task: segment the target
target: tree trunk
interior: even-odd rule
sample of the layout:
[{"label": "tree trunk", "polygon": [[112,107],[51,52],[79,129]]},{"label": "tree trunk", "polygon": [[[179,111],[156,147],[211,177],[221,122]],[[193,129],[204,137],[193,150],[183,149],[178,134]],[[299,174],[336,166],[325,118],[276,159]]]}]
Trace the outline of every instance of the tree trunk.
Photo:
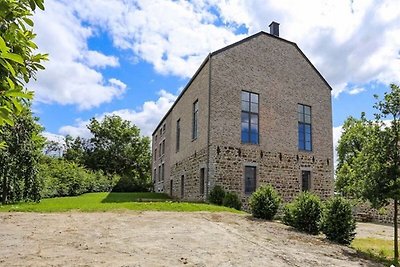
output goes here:
[{"label": "tree trunk", "polygon": [[394,260],[397,264],[398,262],[399,257],[398,244],[398,201],[396,197],[394,200]]}]

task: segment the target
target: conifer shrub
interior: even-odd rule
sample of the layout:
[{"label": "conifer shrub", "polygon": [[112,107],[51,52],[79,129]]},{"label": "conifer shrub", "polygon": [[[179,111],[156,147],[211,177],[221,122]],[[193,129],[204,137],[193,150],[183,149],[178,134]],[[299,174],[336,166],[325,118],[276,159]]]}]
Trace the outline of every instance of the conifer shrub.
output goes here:
[{"label": "conifer shrub", "polygon": [[251,195],[249,203],[251,212],[253,217],[268,220],[272,220],[276,214],[278,210],[279,206],[281,202],[281,198],[271,185],[267,185],[258,188],[255,192]]},{"label": "conifer shrub", "polygon": [[210,191],[208,199],[208,201],[213,204],[220,205],[222,206],[225,195],[225,191],[221,186],[217,185]]},{"label": "conifer shrub", "polygon": [[284,213],[283,222],[288,225],[292,226],[300,231],[315,235],[319,233],[320,227],[320,222],[322,211],[322,203],[320,199],[315,195],[311,193],[307,192],[303,192],[291,203],[285,206]]},{"label": "conifer shrub", "polygon": [[224,197],[223,200],[223,206],[224,206],[236,209],[236,210],[240,210],[242,205],[242,204],[237,194],[232,192],[226,192]]},{"label": "conifer shrub", "polygon": [[352,208],[351,203],[347,200],[341,197],[334,197],[326,202],[325,208],[322,214],[321,224],[321,228],[322,232],[326,235],[327,239],[338,243],[347,245],[351,243],[355,236],[355,230],[356,226],[355,219],[352,213]]}]

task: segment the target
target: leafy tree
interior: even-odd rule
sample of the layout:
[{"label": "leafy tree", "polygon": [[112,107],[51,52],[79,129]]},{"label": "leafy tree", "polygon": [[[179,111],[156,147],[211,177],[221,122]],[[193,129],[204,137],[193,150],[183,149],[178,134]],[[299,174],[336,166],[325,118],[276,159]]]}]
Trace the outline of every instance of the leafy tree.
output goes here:
[{"label": "leafy tree", "polygon": [[100,122],[94,118],[90,121],[88,128],[93,136],[91,139],[66,137],[66,144],[67,148],[64,154],[64,158],[80,163],[93,170],[101,170],[107,174],[117,174],[121,176],[121,184],[117,184],[116,190],[123,191],[130,191],[147,190],[150,185],[150,170],[151,166],[150,141],[149,137],[141,137],[139,128],[118,116],[107,116]]},{"label": "leafy tree", "polygon": [[[400,193],[400,142],[399,138],[400,134],[400,87],[391,83],[390,91],[384,94],[383,100],[378,101],[374,106],[378,112],[375,116],[376,118],[374,122],[366,123],[362,129],[360,134],[364,135],[365,139],[359,151],[353,156],[352,150],[348,148],[343,151],[343,154],[339,154],[339,162],[342,161],[348,165],[340,165],[337,172],[346,183],[347,188],[352,188],[360,187],[359,194],[362,198],[370,201],[375,208],[383,207],[393,201],[394,211],[393,217],[394,225],[394,257],[396,262],[398,262],[398,204]],[[345,131],[344,136],[348,133]],[[358,134],[357,138],[361,138]],[[343,186],[339,185],[340,189]]]},{"label": "leafy tree", "polygon": [[43,54],[35,54],[34,52],[38,47],[33,41],[36,35],[33,32],[32,28],[34,24],[30,17],[32,16],[36,6],[44,11],[43,0],[0,0],[0,126],[5,124],[14,125],[14,115],[19,113],[24,109],[20,102],[32,99],[32,92],[26,91],[25,86],[31,78],[34,78],[37,71],[44,68],[41,64],[42,61],[47,59],[47,55]]},{"label": "leafy tree", "polygon": [[20,114],[13,119],[15,125],[3,125],[0,129],[0,142],[4,142],[7,146],[0,151],[0,175],[2,204],[25,200],[31,200],[36,201],[40,200],[41,183],[37,174],[38,168],[38,163],[41,156],[44,145],[44,139],[40,134],[43,129],[37,122],[37,119],[33,117],[31,111],[26,107]]}]

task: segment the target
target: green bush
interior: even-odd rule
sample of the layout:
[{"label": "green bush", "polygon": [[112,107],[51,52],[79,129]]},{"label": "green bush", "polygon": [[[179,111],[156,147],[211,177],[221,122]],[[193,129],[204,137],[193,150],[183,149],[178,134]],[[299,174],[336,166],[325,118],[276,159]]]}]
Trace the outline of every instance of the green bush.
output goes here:
[{"label": "green bush", "polygon": [[321,216],[322,208],[322,204],[320,200],[317,196],[312,194],[308,192],[303,192],[291,203],[287,205],[284,210],[283,222],[288,225],[292,226],[301,231],[312,234],[319,234],[319,225]]},{"label": "green bush", "polygon": [[251,212],[254,217],[268,220],[272,220],[276,214],[278,210],[279,206],[281,202],[281,198],[271,185],[270,185],[260,187],[251,195],[249,203]]},{"label": "green bush", "polygon": [[211,204],[221,205],[223,204],[223,200],[225,196],[225,191],[221,186],[217,185],[210,191],[209,195],[208,200]]},{"label": "green bush", "polygon": [[223,200],[223,206],[224,206],[232,208],[239,210],[241,209],[242,204],[237,194],[236,194],[232,192],[227,192],[224,197]]},{"label": "green bush", "polygon": [[356,225],[355,220],[352,213],[352,207],[349,201],[341,197],[334,197],[327,201],[325,208],[322,215],[321,225],[321,229],[328,239],[335,242],[346,245],[351,243],[355,236],[355,231]]},{"label": "green bush", "polygon": [[61,159],[53,158],[44,158],[41,163],[38,174],[42,183],[42,187],[41,196],[45,198],[68,196],[74,196],[90,192],[106,192],[111,190],[119,179],[119,176],[109,176],[105,175],[100,171],[95,172],[87,170],[75,163]]}]

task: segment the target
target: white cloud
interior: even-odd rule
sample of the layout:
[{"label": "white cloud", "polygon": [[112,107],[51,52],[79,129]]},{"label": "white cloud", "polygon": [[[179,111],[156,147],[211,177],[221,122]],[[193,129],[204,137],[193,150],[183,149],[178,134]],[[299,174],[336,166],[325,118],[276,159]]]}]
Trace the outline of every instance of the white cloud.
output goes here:
[{"label": "white cloud", "polygon": [[342,124],[341,126],[333,127],[333,139],[334,157],[334,165],[336,169],[338,157],[337,154],[337,150],[338,142],[342,134]]},{"label": "white cloud", "polygon": [[109,66],[111,67],[115,67],[119,66],[119,61],[117,57],[113,56],[107,56],[103,54],[96,51],[87,51],[85,55],[86,61],[88,66],[92,67],[96,67],[103,68]]},{"label": "white cloud", "polygon": [[353,95],[355,95],[365,91],[365,88],[359,87],[355,88],[354,88],[348,91],[348,94]]},{"label": "white cloud", "polygon": [[65,137],[62,135],[52,133],[48,132],[43,132],[42,135],[44,137],[49,141],[51,141],[56,142],[60,144],[64,144],[65,142]]},{"label": "white cloud", "polygon": [[107,56],[97,51],[93,51],[89,50],[87,43],[89,37],[93,36],[93,29],[89,26],[83,26],[82,22],[76,17],[73,10],[66,5],[55,0],[48,0],[46,3],[46,9],[44,12],[38,11],[35,15],[35,31],[37,35],[36,41],[42,52],[49,53],[49,61],[45,63],[46,70],[38,73],[38,82],[31,82],[29,86],[35,91],[35,100],[41,102],[77,105],[81,109],[87,109],[98,106],[103,103],[108,102],[124,93],[126,86],[119,86],[111,81],[107,82],[101,73],[95,67],[101,68],[118,66],[118,59],[113,56]]},{"label": "white cloud", "polygon": [[[101,120],[107,115],[117,115],[126,120],[130,121],[141,129],[141,134],[146,136],[150,136],[157,125],[161,119],[166,113],[172,105],[175,100],[177,96],[176,96],[163,90],[158,92],[159,98],[155,101],[146,101],[141,107],[136,110],[124,109],[118,110],[111,112],[104,113],[100,115],[96,116],[95,115],[96,119]],[[64,135],[70,135],[74,137],[78,136],[87,138],[91,136],[90,132],[86,127],[89,123],[89,121],[77,120],[75,125],[70,125],[64,126],[60,128],[59,132]]]}]

